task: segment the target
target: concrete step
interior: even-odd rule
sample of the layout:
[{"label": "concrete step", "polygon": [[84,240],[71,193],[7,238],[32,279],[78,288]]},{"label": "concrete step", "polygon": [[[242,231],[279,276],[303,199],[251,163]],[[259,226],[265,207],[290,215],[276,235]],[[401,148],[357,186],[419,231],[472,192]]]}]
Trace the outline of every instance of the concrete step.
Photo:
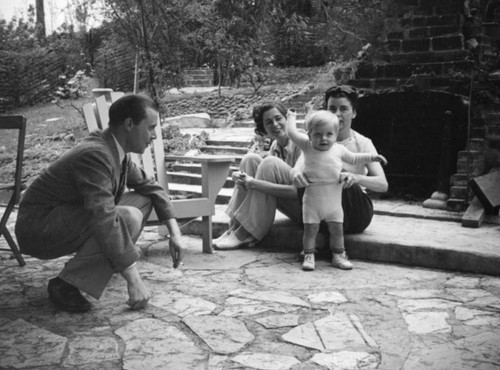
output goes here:
[{"label": "concrete step", "polygon": [[[255,123],[254,121],[244,120],[240,120],[242,121],[238,121],[234,124],[233,128],[245,128],[252,129],[252,131],[255,127]],[[305,113],[301,113],[303,114],[298,114],[297,117],[296,123],[298,128],[304,128],[304,125]],[[293,108],[294,107],[286,105],[288,106],[287,107]]]},{"label": "concrete step", "polygon": [[211,154],[216,154],[233,155],[233,154],[239,157],[243,156],[244,155],[248,152],[248,148],[246,147],[233,146],[225,145],[205,145],[200,148],[200,151],[204,153]]},{"label": "concrete step", "polygon": [[255,122],[252,120],[238,120],[240,121],[235,121],[233,128],[255,128]]},{"label": "concrete step", "polygon": [[251,140],[246,141],[240,140],[210,140],[210,139],[206,141],[206,145],[209,146],[218,146],[229,147],[244,148],[248,148],[252,145],[253,141]]},{"label": "concrete step", "polygon": [[[356,266],[356,259],[400,264],[465,272],[471,272],[500,276],[500,249],[498,245],[498,235],[500,235],[500,216],[489,216],[481,228],[474,229],[462,227],[460,221],[463,214],[424,208],[419,204],[410,204],[394,201],[374,201],[375,215],[371,225],[363,233],[345,236],[346,251]],[[302,248],[302,230],[281,213],[277,212],[275,224],[269,233],[256,247],[271,250],[286,250],[298,253]],[[216,213],[213,217],[214,239],[227,229],[229,218],[224,212],[225,206],[216,206]],[[200,234],[202,230],[201,222],[196,220],[180,227],[184,234]],[[320,234],[318,238],[318,247],[322,250],[327,249],[327,234]],[[216,253],[231,253],[229,250]]]}]

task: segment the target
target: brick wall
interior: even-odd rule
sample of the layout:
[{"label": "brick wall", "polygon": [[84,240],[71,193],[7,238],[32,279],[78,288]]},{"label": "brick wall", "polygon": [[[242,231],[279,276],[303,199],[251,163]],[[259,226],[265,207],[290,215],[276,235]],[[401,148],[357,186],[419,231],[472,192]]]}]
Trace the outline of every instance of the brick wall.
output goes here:
[{"label": "brick wall", "polygon": [[[460,211],[466,208],[473,195],[469,186],[470,179],[483,174],[491,168],[500,166],[500,103],[494,99],[483,98],[486,85],[490,96],[500,96],[500,72],[499,68],[500,24],[495,9],[500,9],[500,0],[489,2],[454,0],[402,0],[402,3],[411,7],[410,11],[400,17],[398,29],[388,34],[387,43],[387,52],[383,57],[386,63],[372,63],[365,61],[358,68],[355,79],[351,83],[365,90],[366,94],[383,94],[389,92],[422,91],[442,91],[463,96],[465,102],[470,100],[471,112],[467,124],[467,139],[463,148],[453,154],[456,158],[456,173],[450,173],[448,209]],[[439,104],[429,108],[439,112],[440,108]]]}]

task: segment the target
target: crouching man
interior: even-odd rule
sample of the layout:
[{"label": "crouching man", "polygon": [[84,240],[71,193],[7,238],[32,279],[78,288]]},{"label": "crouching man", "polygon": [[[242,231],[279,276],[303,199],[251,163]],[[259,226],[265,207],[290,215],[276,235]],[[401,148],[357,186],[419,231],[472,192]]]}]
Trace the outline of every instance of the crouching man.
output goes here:
[{"label": "crouching man", "polygon": [[[158,106],[148,97],[131,94],[121,98],[111,105],[109,112],[109,129],[93,132],[76,146],[68,151],[46,169],[27,189],[20,202],[15,232],[22,253],[41,259],[52,259],[75,253],[59,274],[48,282],[49,299],[60,309],[72,312],[87,312],[91,305],[80,292],[81,290],[98,300],[114,273],[119,273],[126,279],[129,298],[127,302],[132,309],[145,308],[152,295],[142,280],[136,265],[139,255],[135,244],[153,208],[161,221],[168,227],[170,236],[170,249],[174,262],[174,266],[178,266],[184,253],[180,232],[170,200],[165,190],[131,161],[129,153],[142,154],[155,137],[155,128],[158,123]],[[132,190],[125,193],[126,186]]]}]

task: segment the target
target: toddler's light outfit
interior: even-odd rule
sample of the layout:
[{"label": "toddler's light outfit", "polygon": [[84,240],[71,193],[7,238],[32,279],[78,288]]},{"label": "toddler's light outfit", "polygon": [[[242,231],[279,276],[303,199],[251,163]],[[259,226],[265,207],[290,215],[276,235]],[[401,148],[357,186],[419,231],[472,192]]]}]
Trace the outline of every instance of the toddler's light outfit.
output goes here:
[{"label": "toddler's light outfit", "polygon": [[300,168],[310,184],[305,190],[303,202],[303,223],[320,223],[320,221],[333,222],[343,222],[343,212],[341,203],[342,199],[342,185],[339,181],[340,173],[343,166],[343,162],[355,165],[363,164],[371,162],[372,154],[360,153],[355,153],[351,152],[343,146],[336,143],[327,151],[322,151],[315,149],[309,140],[302,147],[304,157],[303,168]]}]

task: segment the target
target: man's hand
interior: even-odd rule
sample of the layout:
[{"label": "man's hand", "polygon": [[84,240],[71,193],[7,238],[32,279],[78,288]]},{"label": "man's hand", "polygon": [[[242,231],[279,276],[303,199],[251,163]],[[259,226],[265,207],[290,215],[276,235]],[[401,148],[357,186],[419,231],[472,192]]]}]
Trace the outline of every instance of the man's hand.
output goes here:
[{"label": "man's hand", "polygon": [[181,264],[185,253],[185,249],[182,245],[180,236],[171,236],[169,242],[169,246],[173,262],[173,266],[174,268],[178,268]]},{"label": "man's hand", "polygon": [[182,236],[176,218],[172,218],[165,221],[165,225],[166,225],[169,231],[169,245],[170,251],[173,261],[173,267],[178,268],[181,263],[185,253],[185,249],[182,242]]},{"label": "man's hand", "polygon": [[145,308],[151,298],[151,294],[148,288],[146,287],[141,278],[139,272],[135,264],[122,272],[122,276],[124,277],[127,282],[127,288],[129,296],[127,303],[131,309],[135,310]]}]

